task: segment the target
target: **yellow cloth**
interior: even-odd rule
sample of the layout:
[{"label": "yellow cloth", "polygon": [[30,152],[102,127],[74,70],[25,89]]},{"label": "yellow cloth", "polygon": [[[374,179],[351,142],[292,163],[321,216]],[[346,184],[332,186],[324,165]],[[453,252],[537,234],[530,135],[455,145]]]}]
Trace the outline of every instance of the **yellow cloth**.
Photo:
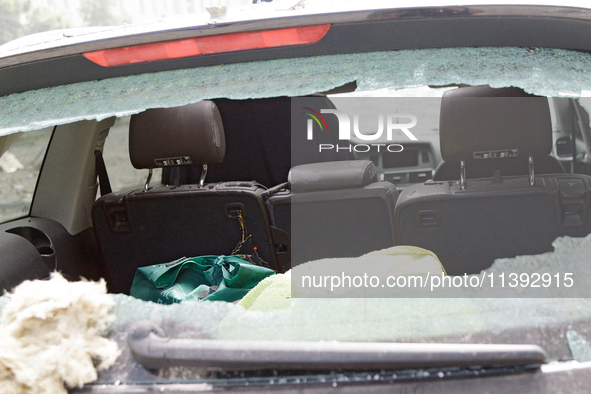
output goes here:
[{"label": "yellow cloth", "polygon": [[[218,329],[218,337],[224,339],[335,340],[410,340],[426,332],[439,336],[478,331],[481,322],[474,313],[470,300],[456,300],[450,303],[448,299],[364,298],[291,298],[291,287],[292,271],[282,274],[274,275],[263,280],[244,297],[228,314],[222,321]],[[319,266],[350,267],[380,264],[388,268],[387,275],[441,275],[444,271],[437,257],[429,251],[409,246],[398,246],[373,252],[356,258],[326,259],[307,262],[294,269],[313,269]],[[469,314],[465,319],[457,319],[464,314]]]},{"label": "yellow cloth", "polygon": [[279,274],[267,277],[251,290],[247,294],[238,304],[247,309],[256,310],[283,309],[289,307],[291,300],[291,279],[289,274]]},{"label": "yellow cloth", "polygon": [[[311,261],[300,265],[295,268],[301,273],[307,271],[316,273],[320,267],[324,272],[328,270],[335,273],[346,268],[356,272],[364,269],[369,265],[373,265],[374,270],[379,264],[380,273],[385,277],[390,275],[395,276],[425,275],[429,273],[433,275],[440,275],[446,272],[435,254],[422,248],[411,246],[395,246],[390,248],[371,252],[356,258],[330,258]],[[283,309],[289,307],[292,293],[291,282],[291,270],[284,274],[276,275],[266,278],[251,290],[238,304],[246,309],[261,310]]]}]

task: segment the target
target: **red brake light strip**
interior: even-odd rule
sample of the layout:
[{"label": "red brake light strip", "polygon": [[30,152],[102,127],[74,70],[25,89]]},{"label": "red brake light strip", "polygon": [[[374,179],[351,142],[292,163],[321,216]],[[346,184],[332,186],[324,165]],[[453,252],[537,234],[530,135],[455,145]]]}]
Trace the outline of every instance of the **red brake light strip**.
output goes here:
[{"label": "red brake light strip", "polygon": [[140,45],[87,52],[83,53],[83,56],[95,63],[105,67],[119,66],[123,65],[201,55],[231,52],[245,50],[299,45],[315,43],[325,36],[331,24],[318,25],[250,32],[222,34],[222,35],[192,38],[175,41]]}]

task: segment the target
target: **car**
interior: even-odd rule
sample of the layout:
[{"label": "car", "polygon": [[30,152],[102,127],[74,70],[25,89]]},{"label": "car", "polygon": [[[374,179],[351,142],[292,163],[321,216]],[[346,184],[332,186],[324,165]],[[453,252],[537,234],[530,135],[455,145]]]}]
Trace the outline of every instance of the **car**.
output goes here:
[{"label": "car", "polygon": [[[554,5],[375,6],[344,2],[329,9],[317,2],[275,12],[266,4],[255,4],[243,16],[202,23],[109,27],[21,39],[0,47],[0,286],[7,292],[26,280],[45,279],[56,269],[70,280],[104,278],[118,306],[110,335],[124,351],[119,362],[77,392],[123,392],[229,390],[375,391],[584,391],[591,377],[588,339],[591,314],[586,277],[591,238],[591,129],[589,118],[591,9]],[[139,268],[176,264],[185,257],[247,255],[250,262],[282,275],[290,271],[292,297],[244,308],[225,301],[183,302],[173,307],[162,293],[148,303],[129,296]],[[382,258],[401,255],[404,265],[379,265]],[[218,286],[193,294],[201,300],[218,292]]]}]

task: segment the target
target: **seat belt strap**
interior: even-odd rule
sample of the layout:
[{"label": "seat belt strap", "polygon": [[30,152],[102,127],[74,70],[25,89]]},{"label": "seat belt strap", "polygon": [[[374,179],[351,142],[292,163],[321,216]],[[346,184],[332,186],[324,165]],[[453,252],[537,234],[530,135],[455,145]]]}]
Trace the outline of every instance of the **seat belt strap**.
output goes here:
[{"label": "seat belt strap", "polygon": [[111,193],[112,191],[108,176],[107,171],[102,154],[101,150],[94,150],[95,158],[95,163],[96,171],[99,181],[101,196]]}]

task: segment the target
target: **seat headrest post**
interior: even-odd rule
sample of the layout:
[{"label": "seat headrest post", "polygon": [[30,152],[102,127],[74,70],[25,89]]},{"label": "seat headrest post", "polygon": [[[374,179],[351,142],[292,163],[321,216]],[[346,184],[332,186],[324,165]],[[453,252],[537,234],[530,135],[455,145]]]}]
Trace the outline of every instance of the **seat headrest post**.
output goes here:
[{"label": "seat headrest post", "polygon": [[203,188],[204,186],[205,178],[207,174],[208,166],[207,164],[203,164],[202,168],[202,172],[200,178],[199,184],[199,188]]},{"label": "seat headrest post", "polygon": [[147,179],[144,186],[144,190],[142,191],[147,192],[149,189],[149,184],[152,176],[152,172],[154,171],[150,167]]},{"label": "seat headrest post", "polygon": [[460,162],[460,184],[461,190],[465,190],[466,184],[466,179],[465,162],[466,161],[462,160]]},{"label": "seat headrest post", "polygon": [[529,156],[528,163],[529,175],[530,185],[533,186],[534,186],[535,182],[534,163],[533,158],[532,156]]}]

